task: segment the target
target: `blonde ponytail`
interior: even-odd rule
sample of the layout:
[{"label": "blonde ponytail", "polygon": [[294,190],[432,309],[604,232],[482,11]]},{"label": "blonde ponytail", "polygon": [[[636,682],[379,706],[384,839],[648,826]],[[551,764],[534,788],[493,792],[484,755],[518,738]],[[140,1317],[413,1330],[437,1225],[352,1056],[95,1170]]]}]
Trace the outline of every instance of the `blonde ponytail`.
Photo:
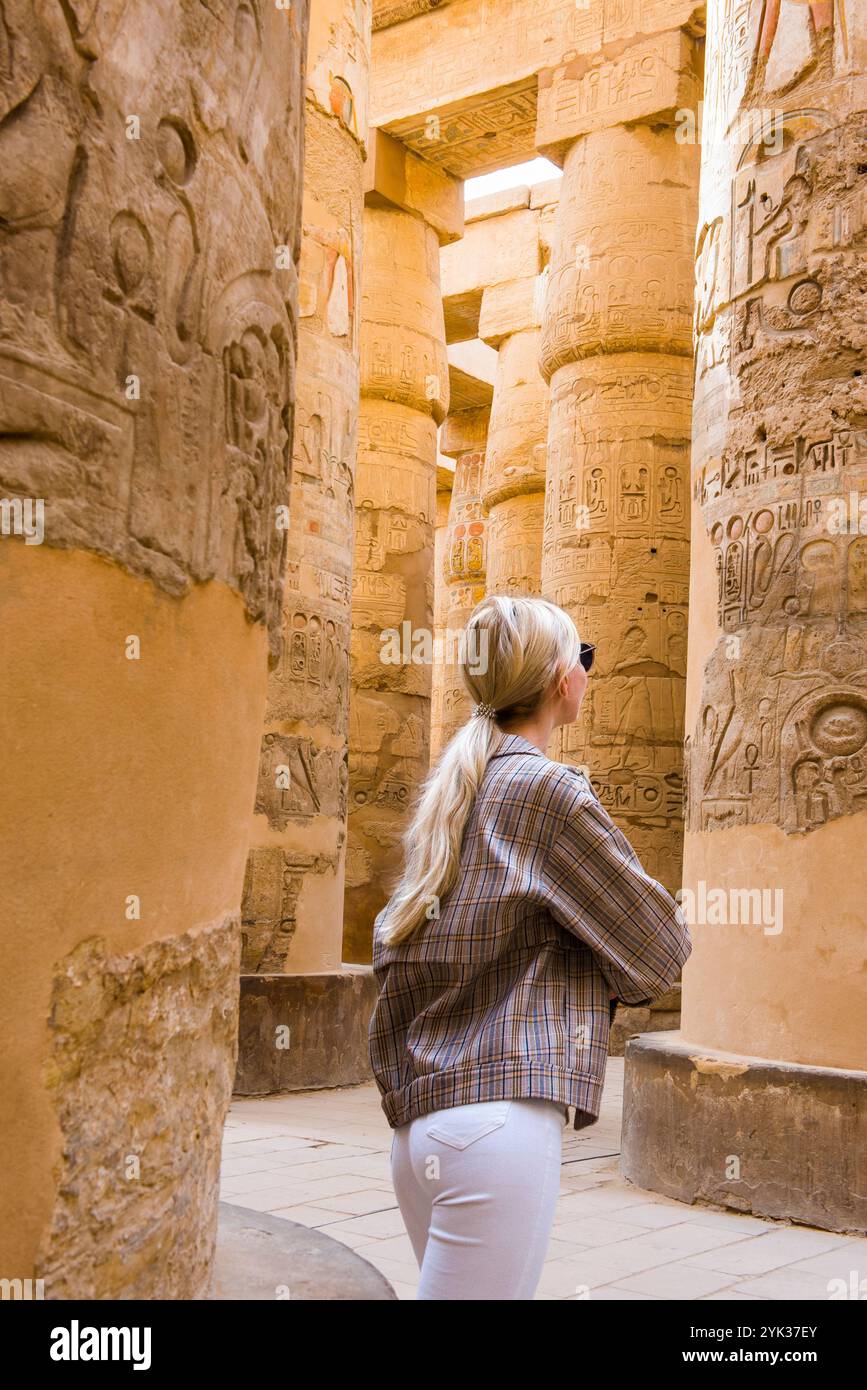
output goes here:
[{"label": "blonde ponytail", "polygon": [[[511,719],[531,714],[554,683],[579,662],[580,640],[572,620],[564,611],[545,599],[533,597],[506,598],[492,595],[476,606],[467,623],[459,671],[473,703],[495,710],[496,718],[475,712],[449,743],[425,782],[414,814],[404,836],[405,868],[384,913],[381,940],[394,945],[409,938],[454,884],[458,871],[463,834],[488,761],[504,738],[503,725]],[[477,659],[467,662],[468,651]]]}]

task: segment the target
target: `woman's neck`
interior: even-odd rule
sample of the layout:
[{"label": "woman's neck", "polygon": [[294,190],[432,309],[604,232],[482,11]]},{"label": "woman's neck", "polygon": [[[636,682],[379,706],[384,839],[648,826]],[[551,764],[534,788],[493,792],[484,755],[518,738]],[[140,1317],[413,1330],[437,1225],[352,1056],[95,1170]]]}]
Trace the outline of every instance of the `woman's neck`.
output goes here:
[{"label": "woman's neck", "polygon": [[556,726],[553,712],[548,712],[542,715],[509,721],[508,728],[505,724],[501,726],[504,733],[520,736],[538,747],[542,753],[546,753],[553,731]]}]

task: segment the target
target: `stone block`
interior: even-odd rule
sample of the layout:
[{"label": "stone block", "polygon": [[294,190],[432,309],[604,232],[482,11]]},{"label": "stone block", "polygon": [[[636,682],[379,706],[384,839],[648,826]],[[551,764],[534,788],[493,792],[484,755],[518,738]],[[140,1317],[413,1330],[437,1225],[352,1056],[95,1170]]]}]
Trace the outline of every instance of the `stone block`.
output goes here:
[{"label": "stone block", "polygon": [[217,1245],[213,1286],[208,1296],[210,1301],[272,1301],[286,1289],[292,1301],[389,1301],[398,1298],[388,1281],[376,1268],[340,1240],[317,1229],[278,1216],[222,1201],[218,1209]]},{"label": "stone block", "polygon": [[536,140],[539,152],[561,165],[570,146],[581,136],[619,124],[672,117],[677,108],[695,109],[702,96],[700,50],[696,42],[678,28],[649,38],[642,36],[629,43],[613,45],[588,55],[578,55],[540,73]]},{"label": "stone block", "polygon": [[465,223],[475,222],[494,216],[529,207],[531,194],[529,186],[518,186],[518,187],[499,190],[488,195],[466,201],[465,206]]},{"label": "stone block", "polygon": [[233,1093],[246,1096],[282,1093],[298,1090],[351,1085],[371,1080],[367,1043],[367,1027],[379,991],[370,967],[345,965],[339,972],[293,976],[282,974],[247,974],[241,976],[238,1063]]},{"label": "stone block", "polygon": [[483,291],[479,325],[479,337],[492,347],[499,347],[504,338],[518,331],[540,327],[543,304],[544,279],[537,275],[532,275],[490,286]]},{"label": "stone block", "polygon": [[440,435],[440,449],[443,454],[455,457],[462,453],[475,450],[483,451],[486,443],[490,413],[488,409],[475,409],[449,415],[443,424]]},{"label": "stone block", "polygon": [[784,1218],[829,1230],[867,1234],[867,1188],[863,1166],[867,1152],[867,1072],[796,1064],[703,1048],[684,1040],[679,1033],[653,1032],[628,1040],[625,1055],[621,1173],[632,1183],[684,1203],[709,1202],[760,1217]]},{"label": "stone block", "polygon": [[372,208],[394,207],[420,217],[434,229],[442,247],[462,237],[464,225],[462,182],[411,152],[399,141],[378,129],[370,132],[364,172],[365,204]]},{"label": "stone block", "polygon": [[530,208],[534,210],[547,208],[558,203],[562,186],[562,179],[557,176],[531,187],[530,193]]},{"label": "stone block", "polygon": [[500,282],[537,274],[541,268],[538,235],[538,216],[527,207],[469,224],[460,244],[443,248],[440,258],[442,291],[444,298],[466,294]]}]

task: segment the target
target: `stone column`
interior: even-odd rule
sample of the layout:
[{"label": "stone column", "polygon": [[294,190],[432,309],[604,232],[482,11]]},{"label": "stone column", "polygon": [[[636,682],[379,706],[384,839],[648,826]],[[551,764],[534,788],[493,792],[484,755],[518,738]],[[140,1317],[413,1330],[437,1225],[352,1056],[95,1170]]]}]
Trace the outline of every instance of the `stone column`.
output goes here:
[{"label": "stone column", "polygon": [[481,490],[490,410],[484,407],[449,416],[442,427],[440,444],[441,452],[455,459],[455,471],[449,511],[442,575],[444,618],[441,650],[436,653],[442,670],[443,704],[440,751],[470,714],[470,701],[459,672],[460,635],[472,610],[485,595],[486,573],[487,527],[482,505]]},{"label": "stone column", "polygon": [[694,949],[687,967],[681,1043],[667,1035],[645,1039],[634,1053],[625,1106],[624,1171],[633,1181],[687,1201],[705,1200],[839,1230],[867,1230],[867,1208],[859,1165],[867,1140],[863,866],[867,816],[867,402],[864,383],[865,81],[863,66],[867,20],[866,4],[765,12],[756,3],[736,13],[716,0],[709,7],[695,318],[697,346],[693,455],[692,569],[687,706],[688,788],[684,910],[692,922]]},{"label": "stone column", "polygon": [[[341,971],[348,765],[349,648],[356,436],[358,415],[363,171],[370,33],[370,3],[330,0],[312,12],[308,47],[299,338],[290,530],[288,539],[281,662],[271,675],[243,904],[241,1030],[236,1090],[244,1094],[357,1081],[367,1074],[364,982],[357,972]],[[334,1061],[333,1040],[340,1037],[339,1064]]]},{"label": "stone column", "polygon": [[480,336],[499,352],[481,496],[488,518],[487,590],[493,594],[540,594],[548,412],[548,388],[539,371],[541,294],[545,279],[541,276],[484,290],[480,320]]},{"label": "stone column", "polygon": [[[563,178],[543,328],[540,366],[551,390],[542,591],[572,614],[583,639],[598,644],[597,662],[580,721],[560,732],[556,756],[588,767],[602,803],[631,840],[646,869],[674,892],[680,885],[682,830],[681,766],[688,575],[688,477],[692,342],[690,303],[698,166],[697,147],[678,144],[666,109],[696,98],[694,43],[677,31],[634,43],[628,70],[643,75],[641,82],[616,77],[625,60],[603,64],[598,90],[618,93],[607,111],[572,91],[583,79],[567,67],[553,75],[540,105],[540,143],[563,158]],[[576,115],[564,124],[575,138],[565,149],[562,123],[551,146],[552,113],[569,112],[572,101]]]},{"label": "stone column", "polygon": [[443,663],[435,657],[444,647],[446,620],[446,597],[445,568],[449,530],[448,526],[449,510],[455,473],[453,461],[438,453],[436,481],[436,507],[434,569],[434,659],[432,671],[430,758],[432,764],[443,747],[443,731],[445,684],[445,671]]},{"label": "stone column", "polygon": [[427,772],[429,751],[433,597],[433,533],[435,516],[436,430],[448,408],[448,377],[439,276],[439,244],[461,234],[461,183],[427,165],[395,141],[377,133],[369,157],[364,225],[359,440],[356,485],[356,538],[352,606],[349,795],[349,854],[346,880],[344,958],[361,963],[370,960],[372,925],[401,863],[401,837],[411,796]]},{"label": "stone column", "polygon": [[4,5],[3,122],[0,126],[0,493],[2,497],[3,686],[6,871],[3,876],[2,1045],[8,1075],[1,1129],[3,1277],[42,1278],[48,1299],[199,1299],[207,1294],[215,1239],[220,1145],[236,1055],[240,901],[265,697],[268,650],[278,653],[293,415],[306,6],[162,5],[30,6]]}]

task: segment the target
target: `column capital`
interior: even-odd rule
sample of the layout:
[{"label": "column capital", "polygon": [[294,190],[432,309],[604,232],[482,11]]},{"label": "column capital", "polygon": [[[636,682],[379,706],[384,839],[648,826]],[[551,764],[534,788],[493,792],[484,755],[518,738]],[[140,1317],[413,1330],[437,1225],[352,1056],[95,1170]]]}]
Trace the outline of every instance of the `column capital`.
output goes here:
[{"label": "column capital", "polygon": [[598,52],[573,56],[539,72],[536,144],[539,153],[561,165],[571,144],[582,135],[627,123],[650,122],[682,108],[696,109],[704,91],[699,41],[678,27],[652,36],[642,35],[604,45]]},{"label": "column capital", "polygon": [[379,129],[370,129],[364,173],[365,202],[368,207],[379,208],[392,207],[419,217],[430,225],[437,235],[440,245],[444,246],[461,238],[464,232],[463,181],[430,164],[413,153],[400,142]]}]

